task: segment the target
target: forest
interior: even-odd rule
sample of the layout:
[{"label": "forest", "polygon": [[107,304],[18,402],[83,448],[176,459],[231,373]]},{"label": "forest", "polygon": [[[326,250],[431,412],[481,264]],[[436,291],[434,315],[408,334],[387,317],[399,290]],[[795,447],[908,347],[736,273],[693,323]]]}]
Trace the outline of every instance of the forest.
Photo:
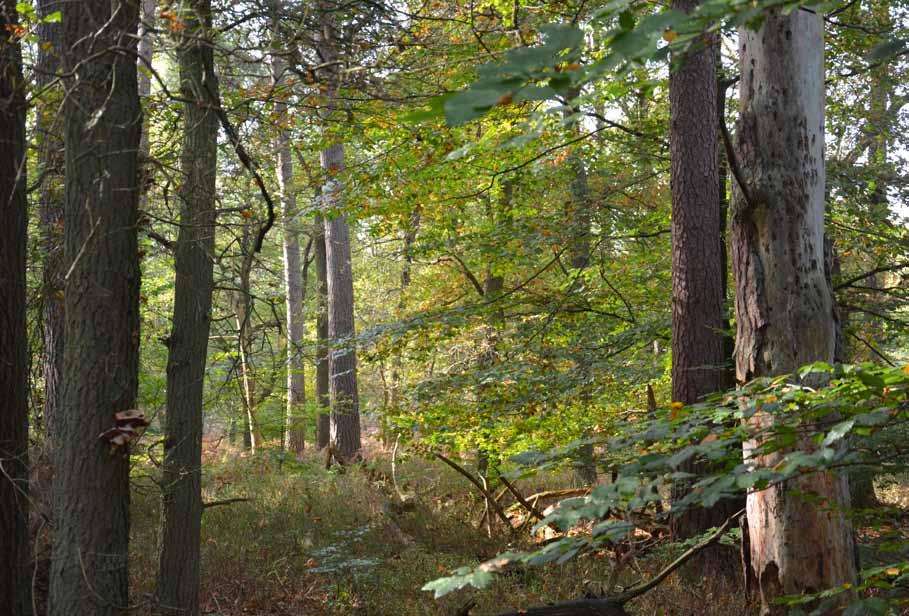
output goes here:
[{"label": "forest", "polygon": [[889,616],[909,612],[909,1],[893,0],[0,0],[0,616],[438,615],[443,616]]}]

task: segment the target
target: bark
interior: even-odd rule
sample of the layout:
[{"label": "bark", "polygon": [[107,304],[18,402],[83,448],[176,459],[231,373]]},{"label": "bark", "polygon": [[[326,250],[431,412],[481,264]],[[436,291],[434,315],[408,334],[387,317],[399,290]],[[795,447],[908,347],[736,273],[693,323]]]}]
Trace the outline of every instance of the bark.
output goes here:
[{"label": "bark", "polygon": [[[756,376],[789,374],[805,363],[833,360],[835,338],[832,294],[824,273],[824,97],[823,30],[819,15],[799,9],[787,16],[770,10],[758,32],[740,31],[741,99],[736,153],[745,186],[733,191],[731,243],[736,290],[736,378],[742,383]],[[816,473],[747,496],[747,508],[752,562],[764,614],[783,613],[783,608],[769,604],[778,595],[817,591],[856,580],[851,527],[838,508],[850,504],[845,479],[833,473]],[[773,466],[783,453],[761,457],[751,456],[758,443],[746,442],[743,449],[749,463]],[[832,512],[792,494],[793,489],[815,493],[832,507]],[[751,420],[756,428],[772,426],[773,417],[760,413]]]},{"label": "bark", "polygon": [[244,445],[248,447],[254,454],[262,444],[263,440],[259,427],[257,414],[258,404],[255,375],[250,356],[250,338],[251,298],[249,290],[249,271],[245,266],[241,275],[241,287],[235,296],[234,301],[238,334],[239,367],[241,380],[241,386],[245,412]]},{"label": "bark", "polygon": [[[44,399],[43,418],[46,438],[49,444],[53,437],[55,428],[54,419],[59,414],[62,398],[64,299],[63,213],[64,209],[64,151],[61,116],[58,111],[61,100],[61,88],[50,86],[61,66],[62,32],[60,23],[43,22],[38,24],[39,46],[35,76],[36,86],[42,94],[36,105],[36,138],[38,153],[38,171],[44,175],[39,194],[39,218],[41,245],[43,257],[42,312]],[[42,17],[58,10],[58,0],[39,0],[36,13]]]},{"label": "bark", "polygon": [[[717,154],[718,144],[718,124],[716,114],[703,111],[717,109],[716,36],[708,36],[700,46],[678,59],[678,65],[670,74],[670,105],[672,272],[672,396],[674,401],[693,404],[723,387],[724,341],[722,334],[725,278]],[[698,507],[674,513],[672,521],[673,533],[681,539],[694,536],[722,523],[738,506],[736,502],[724,501],[709,508]],[[701,460],[693,459],[683,464],[679,470],[696,474],[710,470]],[[675,0],[672,8],[689,13],[699,4],[698,0]],[[673,486],[672,501],[682,498],[690,488],[690,482],[678,482]]]},{"label": "bark", "polygon": [[0,219],[3,223],[0,227],[0,393],[0,534],[0,604],[9,616],[24,616],[31,613],[28,524],[29,514],[28,487],[28,345],[26,323],[26,265],[27,235],[25,101],[20,47],[17,39],[8,35],[17,23],[16,2],[4,0],[0,4],[0,70]]},{"label": "bark", "polygon": [[[400,275],[399,297],[397,307],[397,315],[401,318],[406,308],[406,302],[407,292],[412,280],[413,252],[413,246],[421,219],[421,208],[417,207],[411,216],[409,224],[404,230],[402,248],[403,263]],[[400,397],[402,385],[403,359],[403,342],[400,342],[396,349],[392,362],[391,379],[391,394],[389,398],[389,404],[391,408],[396,409],[400,403]]]},{"label": "bark", "polygon": [[[568,210],[567,223],[571,233],[569,252],[569,262],[573,268],[582,269],[588,265],[590,258],[590,237],[591,211],[590,194],[585,163],[580,153],[580,146],[576,145],[570,149],[567,159],[567,164],[570,175],[569,189],[570,197],[570,202]],[[575,107],[563,110],[563,120],[567,120],[579,110]],[[570,102],[577,98],[580,93],[577,89],[566,95]]]},{"label": "bark", "polygon": [[[323,188],[323,208],[332,214],[324,220],[325,235],[328,311],[328,337],[331,346],[329,354],[330,426],[330,440],[336,454],[343,462],[359,458],[361,446],[356,354],[354,345],[355,327],[350,235],[346,215],[339,213],[342,202],[342,184],[332,176]],[[343,145],[335,144],[321,152],[322,167],[331,174],[339,173],[344,167]]]},{"label": "bark", "polygon": [[181,96],[193,102],[183,103],[183,140],[180,166],[182,182],[178,194],[180,209],[179,231],[175,247],[175,291],[173,323],[168,345],[167,392],[162,490],[163,496],[163,519],[157,593],[161,613],[199,615],[201,521],[202,517],[201,481],[204,381],[211,318],[213,283],[213,256],[215,241],[215,188],[216,184],[218,119],[213,109],[218,103],[218,85],[215,73],[211,40],[211,0],[193,0],[183,15],[186,27],[178,43],[177,53],[180,73]]},{"label": "bark", "polygon": [[[278,163],[278,180],[282,205],[284,276],[286,307],[287,354],[286,360],[287,380],[287,397],[283,448],[298,455],[304,452],[305,426],[303,422],[303,413],[305,402],[304,359],[303,348],[305,333],[305,318],[303,308],[303,288],[301,254],[299,240],[299,214],[297,210],[289,130],[281,128],[278,132],[276,143]],[[273,79],[276,86],[280,83],[284,69],[284,62],[279,58],[275,58],[272,65]],[[287,114],[287,108],[279,92],[276,99],[276,113],[282,120]]]},{"label": "bark", "polygon": [[[590,195],[586,167],[580,153],[580,145],[574,145],[568,154],[567,163],[570,175],[569,191],[570,199],[566,214],[566,225],[570,232],[568,256],[571,267],[577,269],[586,269],[590,259],[590,240],[591,210]],[[592,444],[580,446],[576,470],[579,480],[586,485],[591,485],[597,481],[597,469],[594,456],[594,448]],[[590,368],[585,357],[580,357],[574,364],[582,387],[581,400],[582,407],[588,408],[590,397],[587,387],[590,378]],[[568,107],[563,112],[563,120],[568,121],[571,116],[578,111],[578,107]],[[566,97],[570,103],[580,95],[580,90],[572,90]]]},{"label": "bark", "polygon": [[327,275],[325,240],[325,222],[320,212],[315,215],[315,258],[317,278],[317,338],[316,361],[316,402],[318,410],[316,444],[320,450],[330,444],[330,401],[328,343],[328,304]]},{"label": "bark", "polygon": [[129,446],[114,448],[98,436],[114,426],[114,413],[134,408],[138,384],[139,332],[139,274],[137,235],[137,158],[142,118],[137,89],[136,52],[138,1],[85,0],[78,3],[62,3],[66,69],[75,75],[68,87],[64,111],[66,128],[65,251],[65,337],[62,410],[57,421],[53,487],[55,519],[49,597],[50,616],[78,614],[120,615],[128,604]]},{"label": "bark", "polygon": [[[328,214],[324,220],[327,284],[328,336],[329,341],[330,440],[334,455],[343,463],[360,458],[361,443],[357,373],[357,362],[354,339],[355,335],[353,279],[352,273],[350,231],[346,216],[343,212],[343,185],[339,178],[345,167],[344,145],[336,141],[320,152],[321,167],[327,178],[322,189],[322,210]],[[326,99],[330,102],[322,112],[323,128],[336,118],[338,90],[341,75],[336,62],[338,58],[336,47],[338,36],[332,10],[324,3],[319,3],[320,27],[317,38],[318,52],[328,66],[324,76],[327,84]]]}]

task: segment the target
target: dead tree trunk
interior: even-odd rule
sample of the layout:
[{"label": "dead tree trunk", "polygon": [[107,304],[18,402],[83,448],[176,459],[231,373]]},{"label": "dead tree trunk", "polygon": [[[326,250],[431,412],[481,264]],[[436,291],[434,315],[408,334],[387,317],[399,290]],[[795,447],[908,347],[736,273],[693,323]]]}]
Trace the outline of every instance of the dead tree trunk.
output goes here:
[{"label": "dead tree trunk", "polygon": [[[800,9],[787,15],[771,9],[758,31],[740,31],[741,101],[736,153],[743,183],[733,192],[731,244],[736,290],[736,376],[741,383],[757,376],[788,374],[810,361],[833,361],[835,339],[832,295],[824,271],[824,100],[823,29],[820,15]],[[785,609],[770,602],[779,595],[818,591],[856,579],[851,527],[838,508],[849,505],[848,489],[845,478],[829,473],[815,473],[747,496],[747,508],[752,560],[764,614],[784,613]],[[755,457],[755,441],[744,444],[744,455],[752,464],[774,466],[782,454]],[[834,509],[830,511],[792,494],[792,490],[813,492]],[[772,426],[773,416],[760,413],[751,420],[757,429]]]}]

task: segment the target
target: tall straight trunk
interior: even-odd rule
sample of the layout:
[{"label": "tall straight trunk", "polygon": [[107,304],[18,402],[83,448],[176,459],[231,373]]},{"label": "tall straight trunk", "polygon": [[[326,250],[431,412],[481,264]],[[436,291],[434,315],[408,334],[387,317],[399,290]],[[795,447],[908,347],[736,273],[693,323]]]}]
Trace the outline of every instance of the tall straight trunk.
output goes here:
[{"label": "tall straight trunk", "polygon": [[172,331],[168,342],[167,393],[162,491],[163,497],[163,517],[157,591],[159,604],[163,613],[199,615],[200,574],[199,569],[202,509],[201,482],[204,382],[212,306],[218,119],[214,110],[218,103],[218,82],[215,74],[211,37],[211,0],[193,0],[184,14],[186,23],[177,50],[180,75],[181,95],[190,101],[183,103],[183,140],[181,158],[180,215],[178,236],[175,246],[175,294]]},{"label": "tall straight trunk", "polygon": [[[406,308],[407,292],[412,280],[413,252],[413,246],[421,219],[421,207],[416,207],[403,231],[402,251],[403,261],[400,277],[400,282],[397,309],[397,317],[402,317]],[[391,362],[390,384],[385,387],[386,396],[383,413],[387,413],[391,409],[397,412],[400,402],[403,378],[403,351],[405,346],[402,342],[397,345]],[[382,417],[382,435],[383,443],[387,445],[390,436],[388,428],[387,415]]]},{"label": "tall straight trunk", "polygon": [[[789,374],[810,361],[833,361],[835,339],[833,298],[824,270],[824,101],[823,28],[820,15],[799,9],[786,16],[778,10],[770,10],[759,31],[740,30],[741,99],[736,151],[746,188],[737,187],[733,194],[731,237],[732,262],[736,286],[736,377],[741,383],[758,376]],[[817,591],[856,580],[851,529],[840,508],[850,503],[845,479],[831,472],[811,474],[765,490],[748,493],[747,504],[751,559],[764,614],[784,613],[785,609],[770,602],[781,595]],[[756,442],[745,442],[744,455],[750,464],[774,466],[783,454],[755,456]],[[750,421],[758,428],[772,426],[773,416],[759,413]],[[832,509],[793,494],[793,490],[815,494]]]},{"label": "tall straight trunk", "polygon": [[[296,454],[303,454],[305,439],[305,426],[303,422],[303,408],[305,403],[304,356],[305,318],[303,308],[303,272],[299,239],[299,213],[297,209],[289,130],[281,128],[278,132],[276,143],[278,163],[278,179],[282,204],[284,279],[286,307],[287,353],[286,361],[287,379],[287,396],[283,448]],[[274,85],[279,85],[284,71],[284,62],[279,58],[275,58],[272,65]],[[282,118],[287,115],[287,106],[278,93],[275,112]]]},{"label": "tall straight trunk", "polygon": [[325,236],[325,223],[322,214],[317,212],[315,216],[314,229],[315,258],[317,283],[317,337],[316,360],[316,402],[318,410],[317,419],[316,442],[317,448],[322,449],[330,444],[330,384],[328,345],[329,336],[328,329],[328,299]]},{"label": "tall straight trunk", "polygon": [[11,616],[31,615],[28,524],[28,344],[26,324],[26,267],[27,235],[25,101],[20,48],[17,39],[9,36],[17,22],[16,2],[4,0],[0,4],[0,73],[0,221],[0,311],[0,444],[0,459],[3,471],[0,475],[0,603]]},{"label": "tall straight trunk", "polygon": [[[569,152],[567,162],[570,174],[569,190],[571,199],[567,219],[567,223],[570,233],[569,260],[573,268],[581,269],[587,267],[590,257],[590,238],[591,210],[590,194],[586,167],[578,147],[574,146]],[[566,120],[579,110],[576,106],[563,110],[563,119]],[[570,103],[580,95],[580,90],[574,90],[567,95]]]},{"label": "tall straight trunk", "polygon": [[261,446],[263,441],[258,422],[258,401],[256,393],[256,381],[250,355],[250,338],[251,298],[249,290],[249,272],[245,271],[241,276],[241,288],[236,294],[234,299],[238,336],[239,368],[241,380],[241,387],[245,413],[244,443],[254,454]]},{"label": "tall straight trunk", "polygon": [[[580,148],[576,145],[569,152],[567,162],[570,174],[569,192],[571,197],[566,215],[566,226],[570,230],[568,255],[571,267],[577,269],[586,269],[590,259],[590,231],[591,219],[590,194],[585,163],[579,152]],[[597,469],[595,461],[593,444],[587,444],[580,447],[576,472],[581,482],[588,485],[595,483],[597,479]],[[582,389],[580,400],[583,407],[588,407],[590,398],[588,387],[590,379],[590,367],[585,357],[579,357],[574,364]],[[563,119],[567,121],[578,110],[577,106],[563,110]],[[570,103],[579,96],[580,90],[573,90],[567,97]]]},{"label": "tall straight trunk", "polygon": [[[350,230],[344,210],[343,184],[339,179],[345,168],[344,144],[336,141],[320,152],[321,167],[327,178],[322,189],[322,209],[327,215],[324,221],[325,238],[329,351],[330,439],[334,454],[342,463],[360,458],[361,438],[355,342],[354,297],[351,254]],[[327,84],[326,97],[328,104],[321,114],[325,131],[336,119],[341,73],[336,63],[338,38],[334,8],[321,1],[316,4],[320,13],[319,30],[316,37],[318,52],[328,67],[321,76]]]},{"label": "tall straight trunk", "polygon": [[[41,22],[38,26],[39,41],[38,58],[35,74],[36,85],[41,95],[36,107],[36,136],[39,172],[44,175],[39,194],[39,214],[41,245],[43,254],[42,313],[44,399],[43,416],[45,435],[49,442],[53,439],[55,418],[59,413],[62,397],[64,298],[63,212],[64,208],[63,187],[64,147],[59,109],[62,100],[61,89],[51,85],[61,66],[62,36],[61,24],[57,22]],[[58,0],[39,0],[36,13],[42,18],[57,10]]]},{"label": "tall straight trunk", "polygon": [[[717,38],[709,34],[702,44],[680,58],[669,76],[672,218],[672,400],[688,404],[695,403],[723,387],[724,341],[722,333],[725,279],[717,156],[718,132],[717,114],[709,112],[717,108],[716,54]],[[709,508],[693,508],[673,514],[673,533],[680,538],[692,537],[720,524],[733,512],[734,503],[723,501]],[[672,7],[688,13],[699,4],[699,0],[674,0]],[[707,470],[701,461],[695,459],[683,465],[682,471],[697,474]],[[690,488],[690,482],[677,482],[673,487],[673,501],[682,498]]]},{"label": "tall straight trunk", "polygon": [[139,1],[84,0],[78,3],[62,3],[66,70],[75,76],[68,84],[65,106],[66,177],[65,202],[65,337],[62,411],[56,419],[55,473],[53,486],[55,519],[49,598],[50,616],[78,614],[119,615],[128,604],[129,445],[116,448],[98,436],[114,427],[114,414],[134,407],[137,396],[139,348],[139,271],[137,237],[137,159],[142,119],[138,93],[135,55]]},{"label": "tall straight trunk", "polygon": [[[340,210],[343,205],[343,187],[339,180],[331,176],[323,188],[323,207],[329,214],[324,223],[326,256],[328,311],[329,364],[330,416],[330,440],[336,455],[344,462],[360,457],[361,442],[355,342],[354,304],[350,233],[347,218]],[[344,156],[343,145],[336,143],[321,152],[322,168],[332,175],[339,173],[344,169]]]}]

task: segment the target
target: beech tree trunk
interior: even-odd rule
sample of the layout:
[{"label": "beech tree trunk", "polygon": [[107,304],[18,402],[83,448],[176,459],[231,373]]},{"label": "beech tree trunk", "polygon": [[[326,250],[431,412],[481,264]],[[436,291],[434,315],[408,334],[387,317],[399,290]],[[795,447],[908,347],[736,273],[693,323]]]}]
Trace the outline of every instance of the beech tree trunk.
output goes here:
[{"label": "beech tree trunk", "polygon": [[120,615],[128,604],[129,446],[114,448],[98,435],[114,427],[114,414],[135,407],[138,381],[139,338],[139,273],[137,235],[137,160],[142,120],[137,88],[136,47],[139,1],[84,0],[78,3],[62,3],[65,65],[75,76],[69,82],[64,110],[66,130],[65,249],[65,337],[62,410],[56,420],[55,476],[53,485],[55,520],[49,596],[49,615],[68,616],[73,614]]},{"label": "beech tree trunk", "polygon": [[24,616],[31,613],[30,555],[28,533],[29,506],[28,495],[28,346],[26,322],[26,265],[27,237],[25,95],[20,48],[17,39],[8,35],[17,23],[16,1],[4,0],[0,4],[0,96],[0,237],[0,393],[0,462],[3,471],[0,477],[0,607],[11,616]]},{"label": "beech tree trunk", "polygon": [[[42,312],[44,400],[43,417],[46,440],[52,441],[55,429],[54,420],[59,413],[62,397],[64,306],[64,256],[63,252],[64,208],[64,145],[62,137],[63,130],[59,108],[62,101],[62,90],[51,85],[61,65],[61,56],[63,52],[61,23],[41,22],[38,26],[39,41],[38,58],[35,74],[36,87],[42,94],[36,105],[36,135],[39,173],[44,174],[39,193],[39,214],[41,245],[43,255]],[[39,0],[36,13],[42,18],[58,9],[59,0]]]},{"label": "beech tree trunk", "polygon": [[[700,45],[677,60],[678,65],[669,76],[672,216],[672,399],[685,404],[692,404],[723,388],[725,355],[723,333],[724,321],[725,267],[719,173],[717,157],[718,129],[717,115],[709,111],[717,109],[716,36],[709,35]],[[673,533],[680,538],[689,538],[721,524],[740,507],[737,503],[724,501],[709,508],[698,507],[674,513],[672,521]],[[696,474],[708,470],[701,460],[693,459],[683,464],[679,470]],[[676,501],[687,494],[691,482],[677,482],[673,487],[671,500]],[[674,0],[672,7],[684,12],[692,11],[700,0]]]},{"label": "beech tree trunk", "polygon": [[[736,286],[736,377],[741,383],[757,376],[789,374],[807,362],[833,360],[835,342],[833,297],[824,272],[824,100],[823,29],[820,15],[799,9],[785,16],[778,10],[771,10],[758,31],[740,30],[741,103],[737,140],[737,156],[745,185],[733,191],[731,253]],[[846,479],[830,472],[811,474],[776,487],[750,493],[747,498],[747,513],[751,543],[750,552],[764,614],[785,613],[785,609],[770,602],[779,595],[813,592],[856,580],[851,527],[836,508],[850,504]],[[743,455],[752,464],[774,466],[782,454],[754,457],[755,442],[745,442]],[[813,492],[833,507],[832,511],[792,494],[792,490]],[[772,425],[773,417],[759,413],[752,420],[756,427]]]},{"label": "beech tree trunk", "polygon": [[193,0],[183,15],[186,26],[178,42],[181,96],[192,101],[183,103],[183,140],[181,158],[180,214],[178,238],[175,245],[175,291],[173,323],[168,345],[167,394],[162,490],[163,498],[163,520],[158,578],[158,599],[162,613],[199,615],[200,574],[199,569],[202,510],[201,481],[204,383],[212,305],[213,279],[213,255],[215,243],[215,203],[218,121],[214,108],[219,104],[218,82],[215,74],[211,38],[211,0]]},{"label": "beech tree trunk", "polygon": [[315,257],[317,280],[317,338],[316,361],[316,401],[318,408],[316,438],[316,445],[320,450],[330,444],[330,385],[328,339],[328,299],[325,236],[325,224],[323,216],[317,212],[315,216],[314,230]]},{"label": "beech tree trunk", "polygon": [[[282,205],[284,277],[286,314],[287,355],[286,359],[287,381],[287,397],[283,449],[301,455],[304,451],[305,427],[302,416],[305,403],[305,390],[303,345],[305,336],[305,318],[303,308],[303,272],[299,239],[299,220],[293,176],[293,164],[290,141],[290,131],[280,127],[276,142],[278,169],[278,180]],[[276,86],[280,83],[284,69],[283,61],[276,57],[272,63],[273,79]],[[282,99],[283,94],[279,90],[276,94],[276,112],[279,118],[286,118],[288,108]]]}]

